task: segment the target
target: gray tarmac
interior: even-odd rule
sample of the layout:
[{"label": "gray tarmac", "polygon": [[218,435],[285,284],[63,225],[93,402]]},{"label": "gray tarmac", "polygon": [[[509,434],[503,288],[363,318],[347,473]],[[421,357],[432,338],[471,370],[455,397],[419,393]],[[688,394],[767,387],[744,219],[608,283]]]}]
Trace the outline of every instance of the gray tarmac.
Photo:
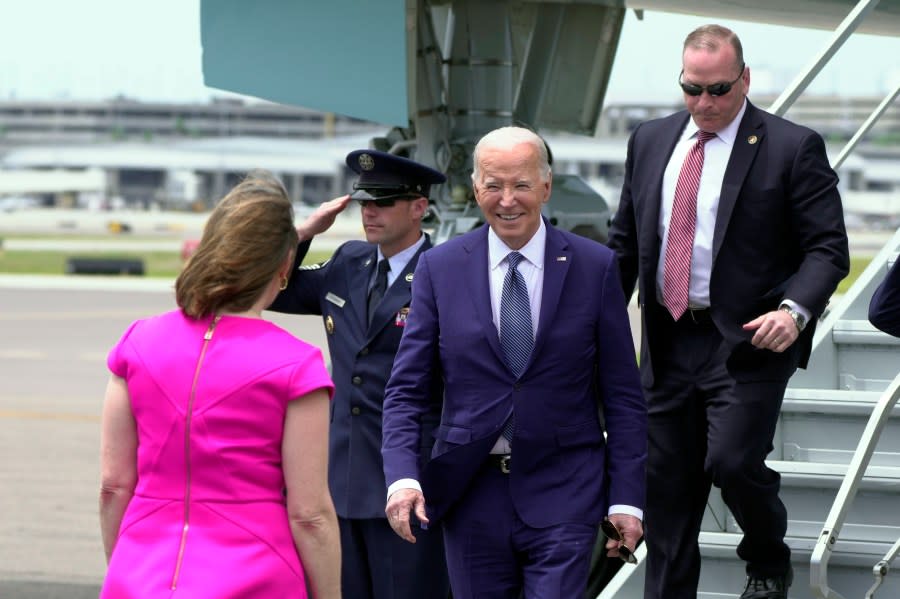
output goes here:
[{"label": "gray tarmac", "polygon": [[[100,418],[104,388],[109,374],[105,364],[106,354],[133,320],[175,308],[172,281],[125,277],[0,275],[0,455],[4,456],[0,466],[0,599],[79,599],[97,596],[105,571],[98,516]],[[267,312],[266,316],[295,335],[320,347],[327,359],[327,339],[319,317],[286,315]]]},{"label": "gray tarmac", "polygon": [[[105,363],[106,353],[133,320],[175,308],[171,281],[94,277],[37,277],[0,275],[0,456],[0,597],[4,599],[78,599],[97,596],[105,569],[97,512],[99,483],[98,447],[102,398],[108,374]],[[324,330],[318,317],[267,314],[272,321],[327,351]]]},{"label": "gray tarmac", "polygon": [[[175,308],[172,281],[131,277],[0,275],[0,456],[0,599],[79,599],[96,597],[105,571],[97,511],[99,484],[98,448],[102,398],[108,374],[105,364],[106,353],[133,320]],[[267,317],[297,336],[321,347],[327,360],[326,338],[320,319],[314,316],[287,316],[267,312]],[[174,225],[146,218],[141,222],[146,232],[166,230],[159,240],[118,240],[129,243],[175,246],[183,239],[197,235],[202,224],[199,220]],[[0,231],[52,235],[46,215],[29,214],[16,222],[0,221]],[[348,215],[330,235],[315,239],[314,246],[326,249],[359,235],[356,217]],[[856,255],[874,254],[890,235],[880,232],[851,234],[851,250]],[[22,249],[40,249],[60,239],[6,240]],[[101,232],[105,222],[98,217],[96,223],[80,223],[75,226],[80,232]],[[633,300],[629,309],[633,336],[637,339],[639,318]],[[82,241],[71,240],[77,247],[63,246],[67,249],[83,251]],[[54,221],[71,228],[75,221]],[[179,231],[172,240],[171,229]]]}]

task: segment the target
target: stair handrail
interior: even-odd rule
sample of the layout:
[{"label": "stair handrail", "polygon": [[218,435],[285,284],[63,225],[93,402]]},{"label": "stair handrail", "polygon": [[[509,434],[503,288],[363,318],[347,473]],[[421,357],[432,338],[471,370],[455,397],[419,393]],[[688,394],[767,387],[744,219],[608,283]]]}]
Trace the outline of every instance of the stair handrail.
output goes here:
[{"label": "stair handrail", "polygon": [[[863,478],[883,429],[900,395],[900,374],[898,374],[880,397],[870,416],[820,534],[814,547],[810,561],[810,587],[814,596],[820,599],[844,599],[843,596],[828,586],[828,565],[847,515]],[[869,591],[874,592],[879,583]],[[890,550],[887,557],[892,558]]]},{"label": "stair handrail", "polygon": [[634,554],[638,561],[636,565],[628,564],[623,564],[612,578],[600,592],[595,599],[614,599],[626,584],[632,575],[635,575],[642,567],[647,555],[647,547],[646,542],[642,542],[635,549]]},{"label": "stair handrail", "polygon": [[873,574],[875,578],[875,582],[865,595],[865,599],[873,599],[876,590],[880,587],[884,580],[890,569],[890,565],[893,560],[900,552],[900,538],[899,537],[882,559],[873,568]]}]

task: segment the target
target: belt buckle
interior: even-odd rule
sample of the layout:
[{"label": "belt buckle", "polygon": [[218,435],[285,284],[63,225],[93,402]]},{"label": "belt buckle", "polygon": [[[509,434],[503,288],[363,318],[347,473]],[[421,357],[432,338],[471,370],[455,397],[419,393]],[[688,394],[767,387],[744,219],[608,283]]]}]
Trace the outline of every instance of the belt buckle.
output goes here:
[{"label": "belt buckle", "polygon": [[688,311],[694,324],[700,324],[707,319],[704,318],[708,316],[705,312],[709,308],[688,308]]},{"label": "belt buckle", "polygon": [[504,474],[510,474],[510,465],[511,455],[505,455],[500,458],[499,462],[500,470]]}]

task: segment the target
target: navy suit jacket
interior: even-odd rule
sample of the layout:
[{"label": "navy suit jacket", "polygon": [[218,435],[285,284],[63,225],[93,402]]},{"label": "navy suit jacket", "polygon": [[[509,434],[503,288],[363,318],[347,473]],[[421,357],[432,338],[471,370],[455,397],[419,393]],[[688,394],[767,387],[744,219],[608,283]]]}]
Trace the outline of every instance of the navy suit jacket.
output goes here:
[{"label": "navy suit jacket", "polygon": [[[335,390],[329,439],[329,485],[337,513],[344,518],[385,518],[385,483],[381,458],[381,425],[384,390],[405,325],[410,302],[413,271],[422,252],[432,247],[428,238],[386,292],[370,325],[367,316],[367,296],[377,259],[377,245],[361,241],[350,241],[340,246],[329,260],[320,265],[300,266],[311,242],[301,242],[287,289],[281,292],[269,309],[279,312],[322,315],[327,334]],[[436,387],[427,393],[430,403],[423,418],[423,455],[426,459],[433,443],[432,431],[439,419],[440,388]]]},{"label": "navy suit jacket", "polygon": [[[725,172],[715,221],[710,286],[711,317],[732,350],[728,366],[736,378],[768,380],[787,378],[798,365],[806,367],[816,319],[822,312],[840,280],[849,272],[849,253],[837,176],[828,163],[823,140],[816,132],[757,109],[748,101]],[[657,301],[656,275],[661,243],[658,231],[663,177],[669,158],[690,116],[685,110],[673,115],[641,124],[629,139],[625,179],[619,206],[609,235],[609,245],[617,252],[626,296],[630,297],[637,282],[644,326],[641,359],[643,383],[649,387],[653,384],[652,354],[659,328],[652,319],[665,316]],[[786,297],[809,309],[814,317],[792,347],[782,354],[755,349],[750,343],[753,332],[743,331],[742,325],[779,306]]]},{"label": "navy suit jacket", "polygon": [[872,297],[869,306],[868,318],[873,325],[884,332],[894,336],[900,337],[900,261],[896,261],[893,265],[884,279],[879,285]]},{"label": "navy suit jacket", "polygon": [[[500,433],[514,405],[516,426],[510,481],[511,498],[519,516],[529,526],[541,528],[565,522],[598,524],[610,503],[643,507],[646,449],[646,406],[641,392],[628,317],[613,253],[600,244],[547,225],[542,305],[531,360],[518,380],[507,368],[492,315],[489,281],[487,225],[446,242],[424,254],[417,265],[410,316],[386,391],[383,428],[383,452],[386,481],[413,478],[421,481],[430,520],[438,521],[464,492]],[[442,416],[431,460],[422,471],[419,453],[420,420],[427,411],[427,392],[436,377],[442,377],[445,391]],[[601,414],[609,437],[604,441]]]}]

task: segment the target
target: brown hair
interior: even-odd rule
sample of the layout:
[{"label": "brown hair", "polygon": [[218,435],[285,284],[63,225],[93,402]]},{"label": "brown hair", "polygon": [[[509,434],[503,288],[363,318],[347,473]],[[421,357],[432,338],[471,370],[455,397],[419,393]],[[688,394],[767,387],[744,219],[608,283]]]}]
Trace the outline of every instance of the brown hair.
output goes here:
[{"label": "brown hair", "polygon": [[726,27],[715,24],[709,24],[698,27],[690,33],[684,41],[683,50],[689,48],[704,49],[712,51],[718,50],[722,42],[727,43],[731,45],[734,50],[736,58],[736,66],[741,67],[744,63],[742,45],[739,38],[733,31]]},{"label": "brown hair", "polygon": [[251,172],[221,200],[209,216],[199,246],[175,281],[176,303],[188,317],[200,318],[223,311],[241,312],[249,309],[263,294],[290,253],[298,245],[298,236],[294,226],[293,209],[284,187],[276,177],[267,171],[257,170]]}]

